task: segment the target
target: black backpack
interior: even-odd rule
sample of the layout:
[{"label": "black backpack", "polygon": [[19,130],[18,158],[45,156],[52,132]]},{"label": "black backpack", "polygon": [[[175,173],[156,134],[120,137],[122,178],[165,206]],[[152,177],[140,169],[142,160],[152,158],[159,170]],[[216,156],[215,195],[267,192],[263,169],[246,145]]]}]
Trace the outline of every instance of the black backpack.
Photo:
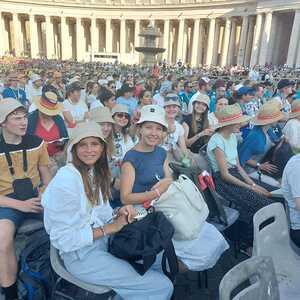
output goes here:
[{"label": "black backpack", "polygon": [[44,229],[35,232],[31,235],[27,242],[25,247],[22,251],[20,256],[19,267],[19,280],[21,284],[25,290],[25,297],[23,294],[21,298],[28,300],[46,300],[51,298],[52,287],[54,283],[55,274],[51,267],[50,258],[50,242],[48,234],[47,234]]},{"label": "black backpack", "polygon": [[[117,233],[109,238],[109,252],[119,258],[128,261],[140,275],[144,275],[148,269],[152,266],[156,259],[157,254],[163,251],[162,268],[165,273],[173,282],[178,271],[178,264],[172,240],[174,232],[174,228],[162,212],[154,212],[148,214],[145,218],[125,226]],[[170,273],[167,269],[167,260]],[[138,261],[142,261],[142,263],[138,263]]]}]

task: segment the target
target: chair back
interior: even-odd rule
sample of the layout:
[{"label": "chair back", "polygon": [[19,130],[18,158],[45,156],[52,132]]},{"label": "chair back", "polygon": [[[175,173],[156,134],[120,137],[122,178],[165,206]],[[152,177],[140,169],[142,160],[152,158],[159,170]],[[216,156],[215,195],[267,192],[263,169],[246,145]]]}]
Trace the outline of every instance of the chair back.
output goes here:
[{"label": "chair back", "polygon": [[[226,273],[221,282],[219,288],[219,300],[269,300],[280,300],[279,294],[278,285],[272,260],[270,257],[253,257],[242,262],[234,267]],[[235,295],[232,292],[237,291]]]}]

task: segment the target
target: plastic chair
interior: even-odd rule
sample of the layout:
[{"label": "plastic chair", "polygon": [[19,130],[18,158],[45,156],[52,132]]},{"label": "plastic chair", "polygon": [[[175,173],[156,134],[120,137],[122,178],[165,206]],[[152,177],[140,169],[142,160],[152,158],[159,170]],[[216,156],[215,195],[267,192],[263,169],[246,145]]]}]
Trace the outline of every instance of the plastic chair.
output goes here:
[{"label": "plastic chair", "polygon": [[279,285],[280,293],[282,297],[287,297],[287,293],[289,295],[287,299],[300,299],[299,281],[300,275],[300,257],[292,250],[287,219],[282,203],[274,203],[261,209],[255,214],[253,219],[254,225],[254,233],[253,256],[270,256],[273,260],[276,274]]},{"label": "plastic chair", "polygon": [[[219,300],[232,300],[279,300],[279,292],[273,263],[271,257],[253,257],[242,262],[234,267],[224,275],[219,287]],[[240,288],[238,293],[232,298],[233,291],[238,288]],[[249,285],[243,288],[242,288],[248,281]]]},{"label": "plastic chair", "polygon": [[101,286],[99,285],[89,284],[78,279],[68,272],[65,268],[62,260],[59,255],[58,250],[51,245],[50,250],[50,259],[52,267],[55,272],[58,276],[58,278],[53,286],[52,295],[51,299],[55,299],[54,296],[57,295],[66,299],[71,300],[75,300],[76,298],[65,294],[64,292],[58,290],[58,285],[63,279],[72,284],[88,292],[95,293],[93,294],[101,295],[108,294],[106,300],[107,299],[111,299],[109,293],[113,291],[108,287]]}]

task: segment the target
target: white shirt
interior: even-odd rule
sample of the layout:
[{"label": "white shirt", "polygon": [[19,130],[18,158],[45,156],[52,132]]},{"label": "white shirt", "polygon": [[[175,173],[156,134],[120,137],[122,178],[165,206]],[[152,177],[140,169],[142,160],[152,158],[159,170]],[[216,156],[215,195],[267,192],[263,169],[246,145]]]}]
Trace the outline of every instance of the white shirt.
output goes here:
[{"label": "white shirt", "polygon": [[292,146],[297,148],[300,149],[300,120],[296,119],[290,119],[286,124],[284,128],[283,127],[283,132],[286,137],[291,145]]},{"label": "white shirt", "polygon": [[100,100],[95,100],[97,101],[93,101],[90,105],[90,110],[94,109],[98,107],[104,107],[104,106]]},{"label": "white shirt", "polygon": [[259,81],[259,72],[258,72],[255,70],[251,70],[249,73],[249,79],[253,81]]},{"label": "white shirt", "polygon": [[71,163],[60,169],[56,175],[51,181],[42,196],[42,205],[44,208],[44,223],[46,231],[50,236],[51,244],[62,253],[70,252],[82,249],[93,244],[93,234],[92,227],[98,227],[103,225],[111,219],[112,215],[112,209],[107,201],[105,204],[100,193],[100,205],[93,207],[86,196],[81,175],[77,169]]},{"label": "white shirt", "polygon": [[63,102],[64,110],[65,111],[69,111],[74,119],[75,122],[82,121],[84,120],[84,116],[87,111],[88,113],[88,108],[85,102],[84,102],[80,100],[79,102],[75,103],[72,102],[68,99],[67,99]]},{"label": "white shirt", "polygon": [[154,95],[153,97],[153,101],[154,103],[152,104],[160,105],[158,106],[164,107],[164,101],[165,103],[164,98],[160,93],[158,93]]},{"label": "white shirt", "polygon": [[169,151],[176,148],[176,146],[180,137],[184,135],[184,129],[182,125],[179,122],[175,121],[175,131],[171,133],[168,133],[168,134],[163,143],[162,146],[166,151]]},{"label": "white shirt", "polygon": [[25,91],[27,98],[28,99],[30,103],[34,103],[33,102],[34,97],[39,96],[43,95],[42,94],[42,86],[38,88],[37,88],[31,83],[30,83],[25,86]]}]

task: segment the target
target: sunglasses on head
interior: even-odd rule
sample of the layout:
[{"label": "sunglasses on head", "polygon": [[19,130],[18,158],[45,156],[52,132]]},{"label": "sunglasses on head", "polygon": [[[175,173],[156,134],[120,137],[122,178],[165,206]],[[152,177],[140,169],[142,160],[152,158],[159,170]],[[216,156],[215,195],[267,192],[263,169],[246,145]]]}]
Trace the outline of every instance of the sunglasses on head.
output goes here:
[{"label": "sunglasses on head", "polygon": [[129,118],[129,117],[127,113],[116,113],[116,117],[121,118]]}]

